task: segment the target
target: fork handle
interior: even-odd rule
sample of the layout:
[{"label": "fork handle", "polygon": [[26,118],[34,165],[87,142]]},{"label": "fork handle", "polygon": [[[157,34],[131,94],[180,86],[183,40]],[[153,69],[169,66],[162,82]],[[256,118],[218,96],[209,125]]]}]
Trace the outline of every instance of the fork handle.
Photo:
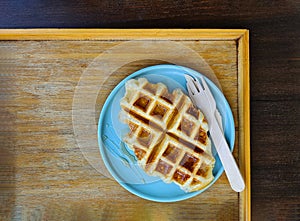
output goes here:
[{"label": "fork handle", "polygon": [[239,192],[243,191],[245,187],[245,184],[242,176],[234,158],[231,152],[223,134],[215,118],[213,116],[210,129],[210,133],[216,149],[218,153],[220,159],[223,166],[228,179],[231,186],[234,191]]}]

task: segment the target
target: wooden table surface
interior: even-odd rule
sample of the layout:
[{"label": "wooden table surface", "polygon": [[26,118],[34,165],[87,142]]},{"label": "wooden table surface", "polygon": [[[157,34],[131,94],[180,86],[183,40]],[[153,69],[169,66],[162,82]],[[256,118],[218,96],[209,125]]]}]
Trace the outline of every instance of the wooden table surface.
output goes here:
[{"label": "wooden table surface", "polygon": [[[300,7],[298,1],[268,1],[224,3],[220,1],[165,1],[148,1],[144,0],[134,3],[127,1],[81,1],[36,1],[0,1],[1,14],[0,19],[0,28],[47,28],[51,27],[96,28],[244,28],[250,30],[250,75],[251,97],[251,146],[252,220],[299,220],[300,215],[299,170],[299,67]],[[12,124],[7,124],[0,123],[1,154],[0,158],[1,170],[1,181],[3,185],[13,179],[14,169],[11,164],[11,150],[18,141],[11,139],[16,135]],[[1,217],[5,217],[7,206],[3,206],[14,202],[7,202],[7,196],[1,190]],[[78,203],[77,208],[77,219],[83,218],[85,213]],[[67,131],[53,131],[49,130],[49,138],[54,144],[59,141],[51,138],[55,132],[72,133]],[[18,120],[18,113],[10,116],[11,123]],[[64,206],[57,216],[68,213]],[[57,165],[64,168],[67,174],[68,165]],[[124,214],[132,214],[132,211],[123,210]],[[106,206],[105,211],[111,213],[110,209]],[[8,122],[6,118],[0,122]],[[110,202],[109,206],[117,206]],[[60,205],[53,205],[55,209]],[[145,211],[140,207],[141,213]],[[156,214],[154,218],[161,217]],[[15,213],[21,212],[16,209]],[[43,142],[42,137],[39,142]],[[26,128],[26,124],[22,125]]]}]

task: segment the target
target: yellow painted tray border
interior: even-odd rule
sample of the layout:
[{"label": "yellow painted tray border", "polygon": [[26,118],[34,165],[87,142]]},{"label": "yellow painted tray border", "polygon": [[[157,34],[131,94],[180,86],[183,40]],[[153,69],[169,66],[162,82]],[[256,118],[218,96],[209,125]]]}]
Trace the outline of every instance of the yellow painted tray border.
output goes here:
[{"label": "yellow painted tray border", "polygon": [[240,136],[239,138],[241,147],[239,151],[239,160],[240,168],[246,183],[246,189],[239,195],[240,215],[240,220],[251,220],[251,190],[250,167],[250,86],[249,57],[249,31],[245,29],[0,29],[0,40],[108,40],[130,40],[149,39],[182,40],[234,40],[237,42],[238,54],[238,91],[239,122]]}]

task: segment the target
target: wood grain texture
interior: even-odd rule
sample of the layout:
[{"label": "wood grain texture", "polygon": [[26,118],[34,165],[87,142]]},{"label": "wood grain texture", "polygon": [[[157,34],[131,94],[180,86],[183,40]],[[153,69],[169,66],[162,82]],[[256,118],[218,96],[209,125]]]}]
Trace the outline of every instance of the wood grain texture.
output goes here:
[{"label": "wood grain texture", "polygon": [[0,31],[1,39],[4,40],[129,40],[136,39],[134,40],[144,39],[167,40],[180,40],[184,38],[186,40],[235,40],[244,34],[245,30],[239,29],[185,29],[183,32],[183,29],[127,29],[124,34],[120,35],[121,31],[123,34],[124,30],[122,29],[55,29],[55,31],[52,29],[32,29],[29,33],[27,29],[4,29]]},{"label": "wood grain texture", "polygon": [[[98,173],[84,158],[75,141],[72,125],[72,101],[75,88],[83,71],[96,56],[119,42],[113,41],[1,41],[1,82],[3,107],[1,111],[3,129],[2,134],[3,143],[9,170],[3,177],[11,177],[10,186],[2,185],[2,189],[8,193],[4,197],[6,204],[2,209],[3,218],[21,219],[19,218],[50,220],[62,219],[67,220],[79,220],[84,217],[89,220],[101,219],[120,220],[129,220],[154,219],[167,220],[171,219],[180,220],[189,215],[189,219],[220,220],[225,217],[230,220],[237,220],[245,215],[239,212],[239,195],[231,190],[225,175],[211,188],[202,195],[186,201],[169,204],[162,204],[145,201],[129,193],[123,189],[114,181]],[[231,106],[234,116],[235,124],[239,125],[238,108],[238,90],[237,85],[238,75],[236,41],[189,41],[183,40],[183,44],[193,49],[205,59],[219,78],[223,91]],[[122,67],[117,71],[116,78],[110,78],[105,85],[106,89],[101,91],[100,107],[109,92],[125,76],[142,67],[151,64],[157,64],[157,61],[139,61]],[[239,135],[239,127],[237,125],[235,149],[234,155],[238,159]],[[194,210],[199,207],[206,211]],[[100,76],[90,76],[96,80]],[[8,142],[12,137],[15,142]]]},{"label": "wood grain texture", "polygon": [[[238,99],[239,121],[239,128],[244,128],[241,130],[239,130],[239,141],[243,148],[240,148],[239,159],[240,165],[251,165],[250,148],[250,92],[249,53],[249,31],[245,31],[244,33],[237,41],[238,47],[237,45],[238,60],[237,69],[238,67]],[[245,181],[245,189],[242,194],[240,198],[240,207],[245,208],[243,211],[243,216],[245,220],[251,220],[251,189],[250,191],[251,183],[250,175],[251,173],[251,167],[243,166],[240,169]]]},{"label": "wood grain texture", "polygon": [[[299,64],[300,46],[298,42],[300,34],[299,24],[300,18],[300,7],[298,1],[291,0],[269,1],[230,1],[226,2],[217,0],[201,1],[184,0],[180,1],[153,1],[141,0],[137,2],[127,1],[97,1],[93,0],[83,1],[55,1],[33,0],[27,1],[5,0],[0,2],[0,28],[7,28],[112,28],[245,28],[250,30],[250,57],[251,73],[250,77],[251,93],[251,156],[252,204],[252,220],[299,220],[300,213],[299,168],[299,102]],[[10,114],[5,123],[1,140],[5,139],[4,146],[14,145],[16,133],[12,131],[15,114]],[[6,161],[3,167],[3,180],[13,188],[13,176],[15,172],[10,166],[10,161]],[[4,155],[12,157],[8,152]]]}]

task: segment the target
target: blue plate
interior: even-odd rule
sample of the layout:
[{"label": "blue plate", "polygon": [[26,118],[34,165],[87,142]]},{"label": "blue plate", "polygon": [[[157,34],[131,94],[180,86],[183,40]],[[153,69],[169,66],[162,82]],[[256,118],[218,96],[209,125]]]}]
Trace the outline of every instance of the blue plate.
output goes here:
[{"label": "blue plate", "polygon": [[[136,163],[136,159],[133,152],[127,148],[126,144],[122,142],[122,138],[129,130],[127,125],[120,122],[118,116],[121,108],[119,104],[121,99],[125,93],[125,83],[130,79],[143,77],[152,83],[156,83],[160,82],[166,84],[170,92],[179,87],[183,92],[187,94],[186,83],[184,76],[185,73],[198,78],[203,75],[186,67],[174,65],[155,65],[140,70],[130,75],[121,81],[113,90],[108,97],[102,109],[99,120],[98,129],[98,139],[101,155],[107,168],[116,181],[128,191],[144,199],[160,202],[173,202],[187,199],[195,196],[203,192],[215,183],[221,175],[223,171],[222,165],[213,145],[212,146],[212,151],[216,161],[213,171],[214,179],[207,187],[199,191],[188,193],[181,190],[175,183],[167,184],[157,177],[148,176]],[[206,78],[207,83],[211,90],[217,103],[217,107],[222,117],[223,125],[225,136],[232,152],[234,150],[235,129],[233,116],[229,105],[221,91],[208,79]]]}]

